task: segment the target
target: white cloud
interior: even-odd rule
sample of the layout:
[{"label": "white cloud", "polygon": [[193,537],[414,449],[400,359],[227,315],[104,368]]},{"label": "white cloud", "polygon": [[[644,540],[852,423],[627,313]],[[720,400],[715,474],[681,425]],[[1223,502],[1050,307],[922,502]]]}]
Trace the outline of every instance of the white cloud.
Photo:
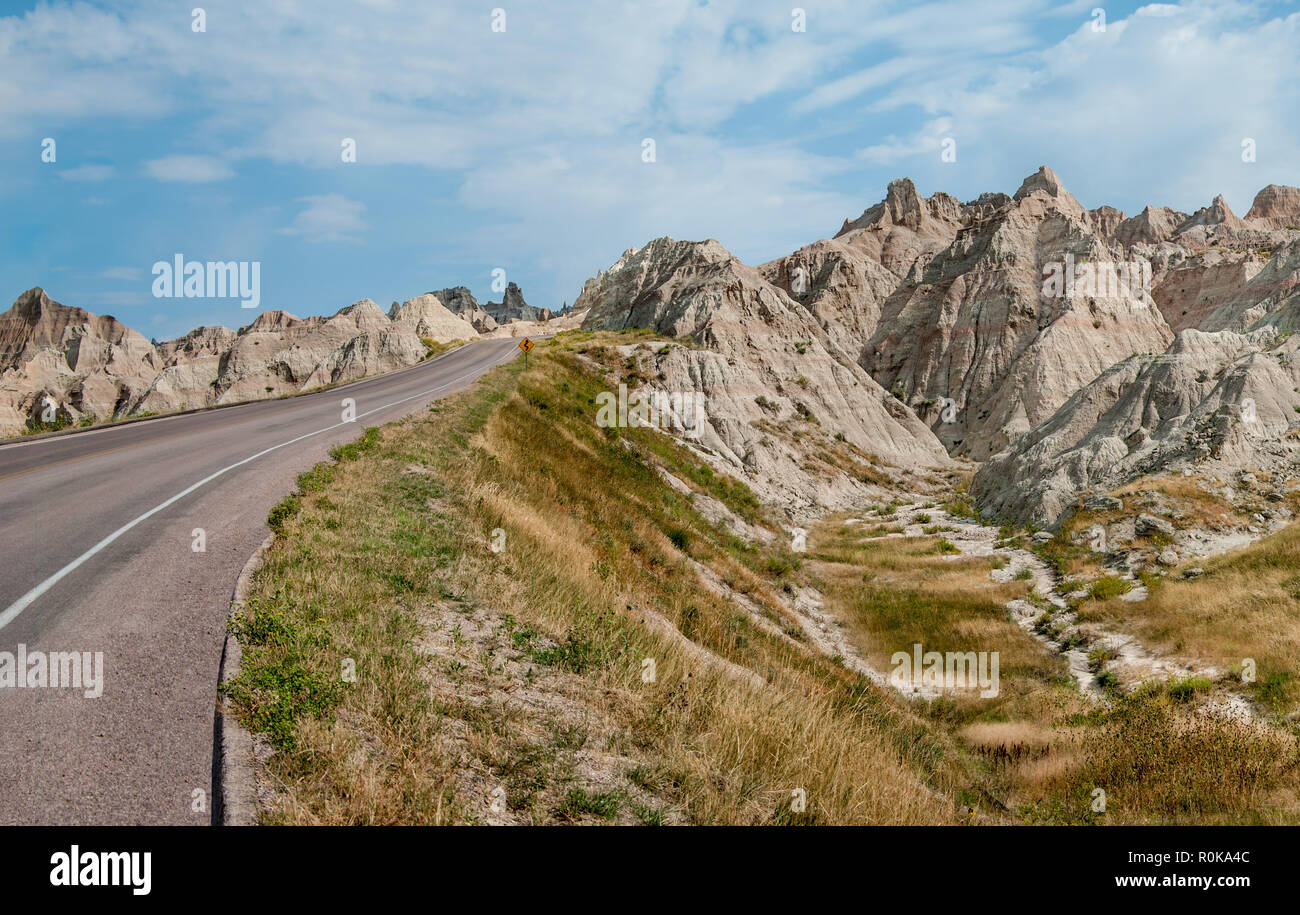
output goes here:
[{"label": "white cloud", "polygon": [[[294,193],[352,187],[362,175],[376,211],[383,193],[404,194],[421,173],[397,169],[387,183],[368,169],[400,165],[452,180],[461,208],[502,218],[499,225],[432,238],[467,262],[531,260],[570,272],[574,285],[621,249],[659,234],[713,235],[745,256],[774,256],[825,234],[878,199],[887,179],[908,173],[925,191],[1010,191],[1039,164],[1050,164],[1085,205],[1167,203],[1189,210],[1222,189],[1239,213],[1264,183],[1297,183],[1300,16],[1271,17],[1234,0],[1199,0],[1145,7],[1094,32],[1091,0],[1055,7],[1046,0],[896,2],[829,0],[807,5],[807,33],[791,32],[789,8],[734,0],[660,0],[653,4],[610,4],[592,12],[545,0],[507,7],[508,31],[492,33],[489,7],[372,2],[359,15],[350,1],[224,4],[202,35],[189,32],[187,12],[164,0],[132,0],[112,12],[55,2],[0,23],[0,135],[62,137],[61,125],[160,125],[201,155],[169,155],[170,147],[157,148],[144,173],[164,181],[212,181],[233,176],[235,164],[255,160],[301,169]],[[298,198],[302,210],[280,233],[310,241],[357,240],[365,229],[366,205],[335,192]],[[104,180],[115,175],[111,165],[62,171],[66,180]],[[658,163],[641,164],[639,143],[647,135],[658,140]],[[1259,162],[1240,163],[1241,138],[1258,141]],[[940,163],[940,139],[956,139],[958,162]],[[357,142],[357,163],[339,161],[344,136]],[[1043,36],[1072,32],[1046,48]]]},{"label": "white cloud", "polygon": [[279,230],[282,234],[300,236],[310,242],[327,242],[356,241],[356,234],[368,228],[362,217],[366,207],[361,202],[348,199],[336,193],[298,198],[295,202],[308,204],[296,217],[291,226]]},{"label": "white cloud", "polygon": [[886,137],[883,141],[857,151],[856,156],[860,159],[874,165],[891,166],[903,161],[924,155],[932,155],[938,159],[943,147],[943,141],[950,138],[953,123],[951,118],[943,117],[928,122],[912,135],[902,138],[893,135]]},{"label": "white cloud", "polygon": [[[1207,204],[1215,193],[1223,191],[1238,214],[1248,208],[1255,191],[1269,183],[1298,184],[1295,163],[1300,160],[1300,126],[1294,118],[1300,81],[1300,13],[1274,20],[1241,3],[1208,1],[1144,7],[1127,19],[1109,22],[1104,33],[1094,32],[1088,20],[1056,46],[1012,57],[997,67],[943,71],[895,87],[876,105],[901,110],[916,108],[950,117],[959,152],[956,168],[940,164],[937,152],[925,152],[914,166],[937,186],[957,179],[969,189],[1010,190],[1035,164],[1050,164],[1085,205],[1120,204],[1133,211],[1148,203],[1190,209]],[[1247,136],[1258,141],[1258,162],[1241,162],[1241,140]]]},{"label": "white cloud", "polygon": [[235,174],[228,164],[222,160],[211,156],[195,155],[174,155],[145,162],[145,173],[156,180],[171,182],[206,183],[231,178]]},{"label": "white cloud", "polygon": [[99,274],[101,278],[126,281],[135,281],[139,279],[143,276],[143,272],[139,267],[119,266],[106,269]]},{"label": "white cloud", "polygon": [[99,182],[107,180],[115,176],[116,172],[114,166],[99,164],[89,164],[59,171],[59,175],[64,180],[83,182]]}]

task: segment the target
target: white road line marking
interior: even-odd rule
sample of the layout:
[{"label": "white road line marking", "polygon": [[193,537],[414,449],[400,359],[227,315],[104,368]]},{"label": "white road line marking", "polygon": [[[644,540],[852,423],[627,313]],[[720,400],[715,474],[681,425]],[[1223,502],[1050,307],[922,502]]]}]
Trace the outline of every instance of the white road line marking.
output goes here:
[{"label": "white road line marking", "polygon": [[[281,448],[337,428],[354,423],[365,417],[415,399],[433,394],[474,374],[480,374],[501,363],[494,360],[482,370],[473,370],[448,381],[441,382],[437,387],[387,404],[358,415],[354,421],[346,423],[342,422],[297,437],[266,449],[213,473],[124,525],[100,541],[84,553],[30,590],[0,613],[0,630],[5,627],[55,584],[134,527],[215,479],[234,469]],[[514,358],[514,353],[507,351],[510,358]]]}]

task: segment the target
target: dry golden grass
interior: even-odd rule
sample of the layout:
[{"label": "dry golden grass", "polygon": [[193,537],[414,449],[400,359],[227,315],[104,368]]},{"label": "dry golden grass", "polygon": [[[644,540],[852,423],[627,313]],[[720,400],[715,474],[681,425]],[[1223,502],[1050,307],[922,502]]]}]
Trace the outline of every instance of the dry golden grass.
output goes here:
[{"label": "dry golden grass", "polygon": [[1295,709],[1300,652],[1300,526],[1293,525],[1242,549],[1198,563],[1206,572],[1193,580],[1171,579],[1152,583],[1151,595],[1143,602],[1091,601],[1080,607],[1081,617],[1123,627],[1160,652],[1177,654],[1238,674],[1247,658],[1256,664],[1256,689],[1265,691],[1258,697],[1281,713]]},{"label": "dry golden grass", "polygon": [[[701,517],[653,468],[656,463],[757,526],[777,527],[744,486],[716,475],[665,436],[650,430],[600,430],[594,426],[594,394],[617,382],[614,338],[570,334],[538,348],[528,369],[513,363],[425,415],[371,434],[300,480],[301,492],[273,514],[279,533],[236,630],[245,646],[245,672],[228,693],[235,711],[276,748],[265,767],[267,821],[289,823],[846,823],[1284,821],[1295,797],[1294,739],[1271,730],[1242,735],[1207,718],[1188,732],[1183,707],[1123,702],[1107,713],[1092,711],[1061,679],[1060,662],[1006,619],[1001,603],[1023,592],[1024,583],[992,584],[988,561],[944,558],[931,541],[813,533],[811,556],[750,544]],[[992,703],[909,704],[807,647],[787,608],[787,592],[815,579],[871,657],[898,642],[1000,652],[1003,693]],[[1090,791],[1100,778],[1115,799],[1104,819],[1090,813]],[[744,605],[704,585],[697,563],[749,600]],[[1229,773],[1220,791],[1197,753]],[[340,681],[341,665],[355,661],[356,682]],[[498,529],[506,534],[503,553],[488,548]],[[1148,776],[1169,780],[1162,789],[1141,787]],[[794,790],[806,793],[807,809],[792,808]],[[505,792],[501,810],[489,806],[498,788]],[[642,678],[646,659],[655,662],[655,678]],[[609,375],[593,374],[591,360],[602,361]]]},{"label": "dry golden grass", "polygon": [[1170,507],[1181,514],[1173,523],[1180,528],[1206,528],[1213,529],[1223,525],[1231,525],[1240,521],[1239,514],[1230,502],[1206,489],[1204,478],[1197,475],[1187,476],[1171,476],[1145,477],[1114,491],[1113,495],[1128,499],[1142,492],[1153,491],[1159,493]]},{"label": "dry golden grass", "polygon": [[[259,576],[245,623],[245,674],[230,697],[241,716],[277,743],[265,773],[277,789],[267,819],[285,823],[478,822],[492,819],[486,804],[493,786],[505,786],[509,803],[496,822],[951,823],[959,820],[950,741],[901,704],[834,662],[756,625],[738,605],[704,586],[691,561],[713,568],[780,625],[785,605],[779,594],[798,560],[779,548],[759,549],[706,522],[649,467],[652,459],[747,517],[765,523],[748,491],[712,473],[655,431],[596,429],[592,401],[609,383],[581,367],[563,338],[536,350],[529,368],[513,363],[428,415],[382,429],[367,453],[315,474],[277,524],[283,532]],[[345,657],[356,660],[357,682],[339,685],[336,673]],[[488,549],[497,528],[506,533],[503,553]],[[806,793],[806,811],[791,807],[794,790]],[[656,663],[652,683],[642,677],[644,659]],[[582,727],[582,742],[554,737]]]},{"label": "dry golden grass", "polygon": [[813,573],[827,585],[827,607],[846,622],[858,645],[879,670],[888,671],[894,651],[910,651],[914,643],[922,643],[924,651],[998,651],[1002,691],[992,702],[959,692],[952,694],[954,720],[971,716],[1018,715],[1025,709],[1040,707],[1042,690],[1054,691],[1053,682],[1065,676],[1065,664],[1008,618],[1006,603],[1029,593],[1025,581],[993,582],[989,574],[994,567],[992,557],[960,557],[939,552],[940,537],[876,538],[865,524],[845,525],[840,515],[823,521],[809,537]]},{"label": "dry golden grass", "polygon": [[[1268,725],[1251,726],[1196,711],[1194,692],[1181,699],[1159,685],[1104,707],[1084,699],[1063,672],[1062,660],[1007,619],[1004,602],[1025,593],[1024,582],[991,583],[992,558],[946,558],[935,551],[935,538],[873,538],[863,525],[844,525],[835,517],[809,534],[811,565],[827,590],[827,606],[848,623],[855,640],[883,671],[888,669],[889,655],[919,640],[927,651],[1000,651],[1001,692],[989,700],[956,693],[918,706],[958,740],[971,779],[967,791],[1015,822],[1042,823],[1284,823],[1297,821],[1298,751],[1295,735]],[[1094,810],[1097,788],[1107,793],[1105,812]]]}]

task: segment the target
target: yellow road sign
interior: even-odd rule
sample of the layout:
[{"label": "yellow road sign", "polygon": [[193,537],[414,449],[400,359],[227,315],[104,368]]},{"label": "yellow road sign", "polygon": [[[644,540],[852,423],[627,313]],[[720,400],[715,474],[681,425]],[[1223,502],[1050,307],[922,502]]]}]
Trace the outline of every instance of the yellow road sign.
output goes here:
[{"label": "yellow road sign", "polygon": [[529,353],[535,344],[530,338],[523,338],[518,345],[521,350],[525,353]]}]

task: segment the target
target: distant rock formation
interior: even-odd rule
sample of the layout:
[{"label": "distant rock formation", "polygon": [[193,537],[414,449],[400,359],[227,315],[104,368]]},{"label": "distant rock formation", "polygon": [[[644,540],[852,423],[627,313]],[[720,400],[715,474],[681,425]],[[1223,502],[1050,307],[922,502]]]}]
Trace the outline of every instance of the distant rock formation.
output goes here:
[{"label": "distant rock formation", "polygon": [[428,293],[406,301],[400,305],[393,303],[387,316],[394,322],[403,322],[412,325],[420,337],[429,337],[440,343],[458,339],[466,339],[475,336],[477,330],[471,323],[447,308],[435,293]]},{"label": "distant rock formation", "polygon": [[501,303],[487,302],[483,307],[499,324],[509,321],[548,321],[554,316],[549,309],[531,306],[526,303],[517,284],[510,282],[507,286]]},{"label": "distant rock formation", "polygon": [[462,286],[441,290],[435,293],[451,312],[470,322],[478,332],[486,334],[509,322],[547,322],[554,316],[549,309],[533,307],[527,304],[518,285],[511,281],[506,288],[502,302],[479,303],[468,288]]},{"label": "distant rock formation", "polygon": [[489,333],[498,326],[498,321],[481,306],[467,287],[461,286],[444,289],[433,293],[454,314],[469,322],[480,333]]},{"label": "distant rock formation", "polygon": [[345,307],[330,317],[299,318],[279,310],[263,312],[244,328],[202,327],[156,346],[118,321],[54,302],[41,288],[24,292],[0,319],[0,434],[15,435],[26,429],[60,426],[150,412],[168,412],[292,393],[413,365],[429,353],[423,339],[441,342],[477,337],[473,326],[447,311],[434,296],[422,296],[395,307],[390,318],[369,298]]}]

